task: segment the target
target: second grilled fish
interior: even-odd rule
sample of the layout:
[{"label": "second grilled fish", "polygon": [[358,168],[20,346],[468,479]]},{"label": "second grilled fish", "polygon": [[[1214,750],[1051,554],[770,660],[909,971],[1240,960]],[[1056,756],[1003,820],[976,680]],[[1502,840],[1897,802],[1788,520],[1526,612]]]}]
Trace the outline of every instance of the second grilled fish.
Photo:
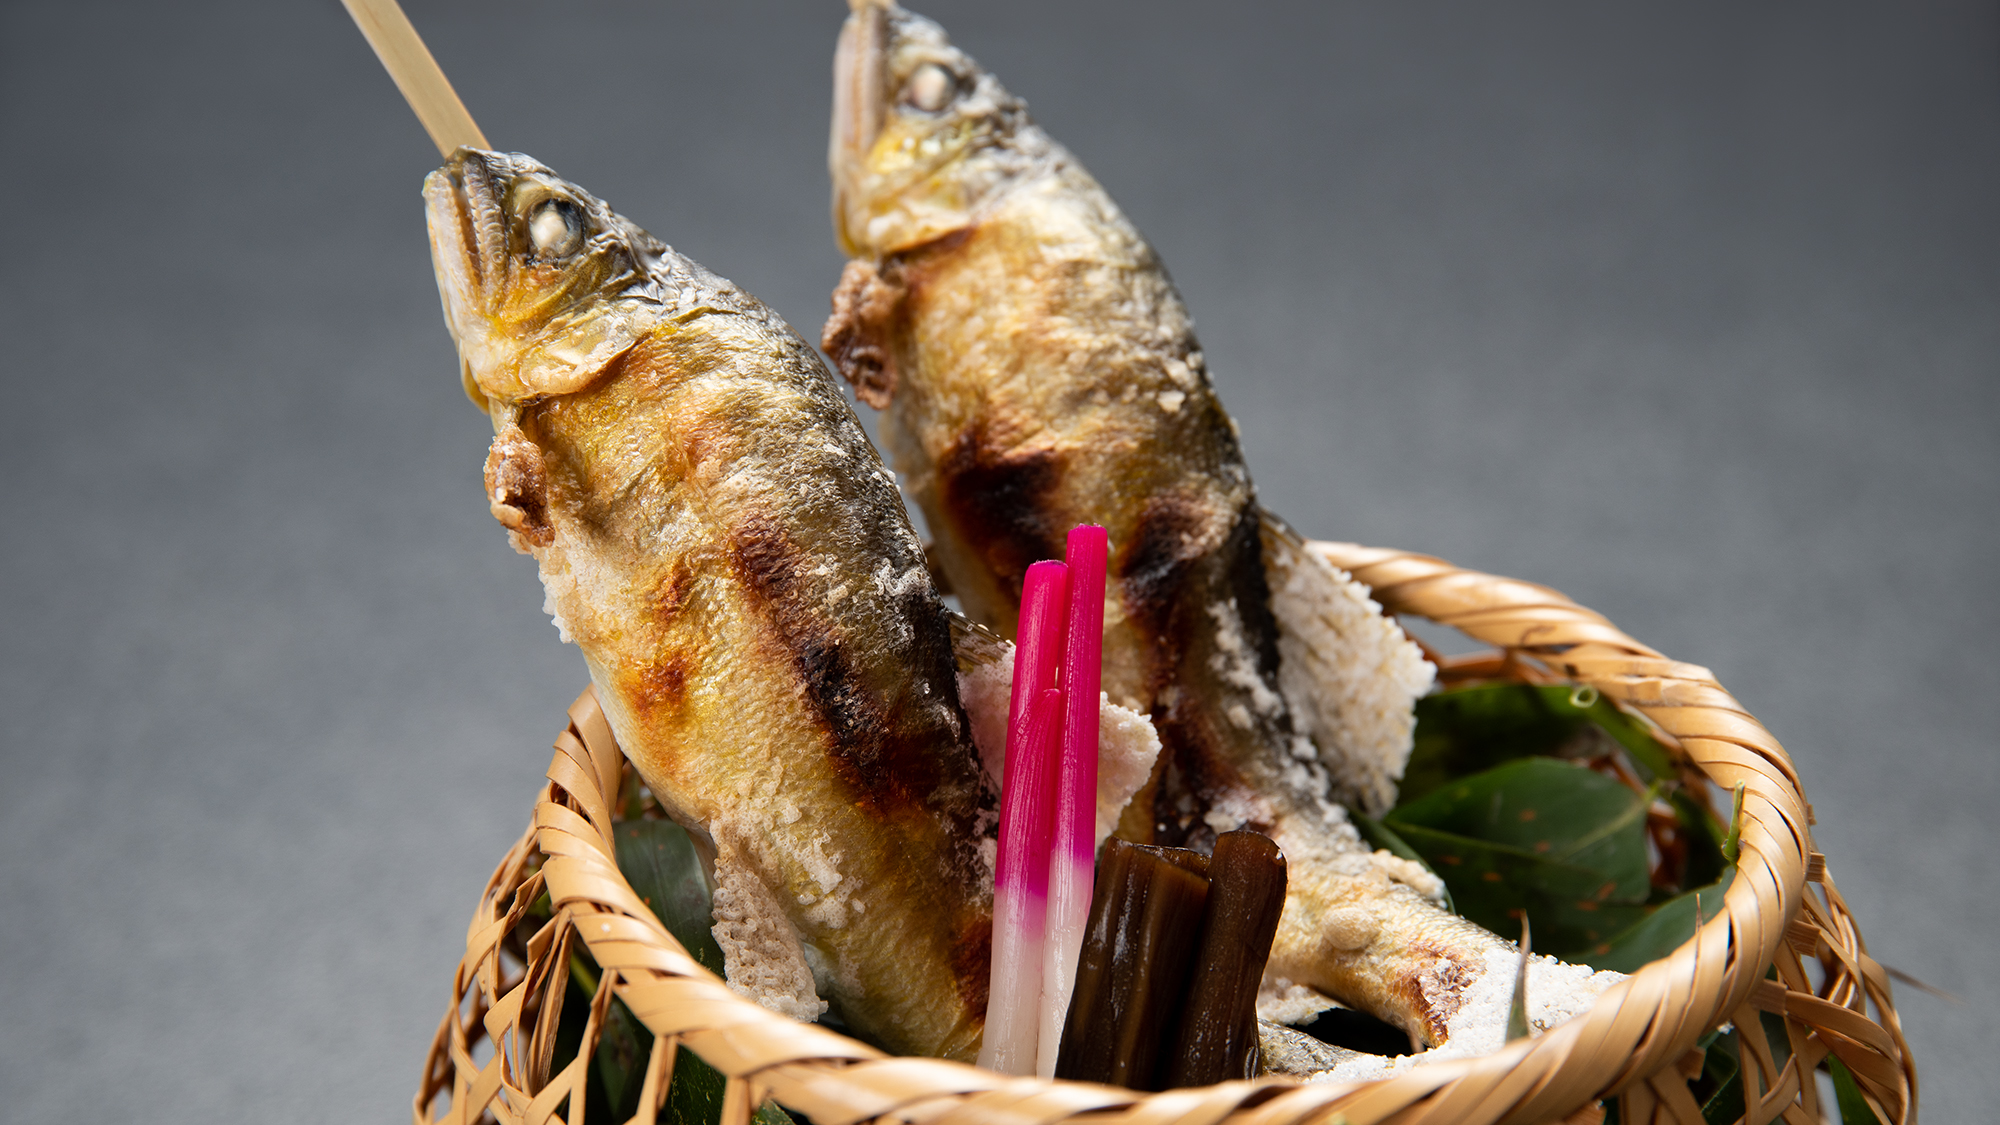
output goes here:
[{"label": "second grilled fish", "polygon": [[864,400],[886,410],[882,432],[935,537],[934,559],[971,616],[1003,630],[1015,620],[1024,569],[1037,558],[1060,556],[1063,534],[1079,522],[1106,524],[1114,547],[1106,614],[1104,687],[1113,700],[1153,715],[1163,744],[1161,773],[1124,813],[1120,836],[1201,847],[1217,833],[1248,824],[1279,841],[1293,876],[1269,972],[1370,1011],[1432,1044],[1449,1039],[1469,986],[1507,956],[1510,943],[1434,905],[1435,876],[1363,844],[1336,800],[1378,812],[1390,801],[1411,741],[1411,702],[1430,686],[1431,668],[1364,592],[1258,507],[1232,422],[1216,398],[1185,307],[1152,250],[1078,162],[1030,121],[1024,106],[926,20],[885,1],[857,0],[838,47],[831,156],[836,233],[850,257],[822,343]]}]

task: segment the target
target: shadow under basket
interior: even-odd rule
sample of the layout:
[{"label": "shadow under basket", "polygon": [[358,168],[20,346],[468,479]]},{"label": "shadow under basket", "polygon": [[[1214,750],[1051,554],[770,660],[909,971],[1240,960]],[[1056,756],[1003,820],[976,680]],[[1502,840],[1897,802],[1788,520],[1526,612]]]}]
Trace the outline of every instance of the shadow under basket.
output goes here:
[{"label": "shadow under basket", "polygon": [[[1718,913],[1677,949],[1605,992],[1584,1015],[1483,1057],[1418,1067],[1373,1082],[1307,1083],[1275,1077],[1148,1094],[1093,1084],[1006,1076],[942,1059],[893,1057],[820,1026],[804,1025],[743,1000],[691,957],[633,891],[615,862],[613,815],[626,763],[590,690],[572,705],[530,827],[487,881],[453,982],[453,1002],[430,1047],[413,1109],[414,1122],[581,1123],[587,1069],[614,994],[655,1037],[634,1122],[651,1122],[682,1046],[726,1076],[720,1125],[745,1125],[767,1098],[815,1125],[853,1125],[876,1120],[927,1125],[1043,1125],[1086,1115],[1092,1125],[1375,1125],[1469,1125],[1596,1120],[1596,1103],[1615,1104],[1621,1125],[1704,1125],[1688,1081],[1702,1065],[1698,1041],[1720,1025],[1782,1027],[1788,1058],[1758,1035],[1743,1035],[1744,1122],[1817,1125],[1828,1115],[1814,1074],[1830,1056],[1841,1062],[1884,1125],[1916,1121],[1916,1076],[1883,967],[1872,959],[1810,836],[1813,817],[1792,762],[1777,741],[1703,668],[1669,660],[1550,588],[1460,569],[1435,558],[1347,544],[1317,543],[1313,547],[1364,584],[1390,613],[1428,618],[1498,648],[1491,660],[1593,688],[1654,724],[1690,768],[1725,790],[1745,786],[1738,872]],[[550,1074],[571,952],[580,940],[601,970],[576,1059]],[[519,934],[544,893],[553,916],[525,941]]]}]

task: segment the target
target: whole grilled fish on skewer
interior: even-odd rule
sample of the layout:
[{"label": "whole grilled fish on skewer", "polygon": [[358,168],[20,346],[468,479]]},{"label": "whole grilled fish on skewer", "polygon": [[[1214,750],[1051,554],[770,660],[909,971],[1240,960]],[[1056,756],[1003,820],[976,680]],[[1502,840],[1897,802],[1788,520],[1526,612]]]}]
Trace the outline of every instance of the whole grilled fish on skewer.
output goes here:
[{"label": "whole grilled fish on skewer", "polygon": [[1512,944],[1434,905],[1438,881],[1415,865],[1367,849],[1335,800],[1379,811],[1389,803],[1410,745],[1412,700],[1430,686],[1431,669],[1359,588],[1258,507],[1233,424],[1215,396],[1186,308],[1151,249],[1081,165],[1030,121],[1024,106],[926,20],[887,3],[859,1],[842,32],[836,64],[831,164],[837,237],[850,256],[822,342],[862,399],[885,412],[882,434],[934,534],[933,559],[971,616],[1001,629],[1014,620],[1025,566],[1058,552],[1062,534],[1079,522],[1104,523],[1115,548],[1106,616],[1104,688],[1113,700],[1153,715],[1164,747],[1158,780],[1127,809],[1118,831],[1130,839],[1200,846],[1217,832],[1248,824],[1280,841],[1293,881],[1268,971],[1374,1013],[1432,1044],[1448,1039],[1470,985],[1511,955]]},{"label": "whole grilled fish on skewer", "polygon": [[468,394],[490,414],[496,435],[485,472],[491,506],[518,548],[538,559],[551,615],[581,650],[619,740],[660,802],[707,843],[715,862],[717,927],[733,984],[780,1010],[811,1019],[829,996],[852,1028],[895,1051],[971,1059],[979,1043],[987,983],[992,879],[979,845],[993,814],[956,687],[948,621],[893,483],[816,353],[763,304],[650,237],[586,192],[525,156],[462,149],[424,183],[434,263]]}]

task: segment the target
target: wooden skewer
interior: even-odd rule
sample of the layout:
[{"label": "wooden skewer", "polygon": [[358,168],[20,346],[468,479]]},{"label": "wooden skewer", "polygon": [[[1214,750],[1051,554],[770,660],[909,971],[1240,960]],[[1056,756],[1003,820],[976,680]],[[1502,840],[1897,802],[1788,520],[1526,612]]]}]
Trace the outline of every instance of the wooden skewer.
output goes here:
[{"label": "wooden skewer", "polygon": [[341,0],[444,157],[461,147],[486,148],[491,147],[396,0]]}]

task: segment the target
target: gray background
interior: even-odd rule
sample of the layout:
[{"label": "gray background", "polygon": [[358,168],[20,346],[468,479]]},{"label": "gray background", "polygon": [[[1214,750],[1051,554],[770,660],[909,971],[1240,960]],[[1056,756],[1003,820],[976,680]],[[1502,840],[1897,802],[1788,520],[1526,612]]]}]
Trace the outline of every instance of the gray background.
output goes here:
[{"label": "gray background", "polygon": [[[2000,356],[2000,23],[1992,3],[1955,5],[1002,4],[939,0],[928,7],[1088,163],[1158,246],[1188,298],[1267,502],[1310,534],[1411,548],[1557,586],[1673,656],[1710,666],[1791,747],[1819,813],[1818,840],[1879,958],[1964,995],[1963,1005],[1900,990],[1931,1122],[1980,1120],[2000,1097],[1994,801],[1996,403]],[[417,186],[436,155],[337,3],[14,3],[0,7],[0,298],[6,614],[0,649],[0,1118],[387,1121],[403,1118],[481,880],[522,825],[582,663],[543,618],[533,565],[509,552],[479,493],[487,425],[461,397],[429,270]],[[412,3],[413,16],[495,143],[532,152],[816,334],[840,265],[827,225],[823,150],[838,3]]]}]

